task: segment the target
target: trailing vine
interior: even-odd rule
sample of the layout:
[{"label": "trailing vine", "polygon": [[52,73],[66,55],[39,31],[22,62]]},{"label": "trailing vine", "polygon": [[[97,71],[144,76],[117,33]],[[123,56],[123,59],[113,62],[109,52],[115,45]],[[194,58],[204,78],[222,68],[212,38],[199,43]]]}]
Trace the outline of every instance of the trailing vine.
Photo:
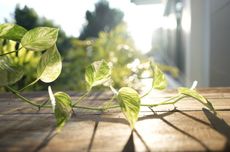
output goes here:
[{"label": "trailing vine", "polygon": [[[192,97],[198,101],[210,110],[216,113],[214,108],[210,102],[195,90],[198,81],[194,81],[192,88],[183,88],[185,87],[178,88],[178,94],[166,100],[156,103],[143,104],[141,100],[150,93],[153,89],[162,90],[167,87],[167,82],[164,74],[156,64],[150,63],[150,65],[153,75],[152,82],[152,86],[149,91],[141,95],[135,89],[128,87],[123,87],[117,90],[113,86],[113,82],[111,78],[112,67],[104,60],[96,61],[86,67],[85,74],[85,80],[87,88],[86,93],[84,94],[75,101],[65,92],[58,92],[54,93],[49,85],[48,90],[49,98],[41,104],[32,101],[21,95],[21,94],[25,89],[34,85],[39,80],[45,83],[50,83],[56,80],[61,73],[62,65],[62,61],[61,56],[56,46],[58,32],[58,28],[38,27],[28,31],[19,25],[6,23],[0,25],[0,39],[5,39],[15,41],[19,44],[19,49],[15,50],[10,50],[7,52],[2,52],[0,49],[0,86],[4,87],[14,94],[24,102],[39,109],[46,108],[51,108],[53,111],[56,119],[57,131],[61,130],[62,128],[69,119],[73,113],[73,108],[84,109],[101,111],[105,111],[110,109],[119,108],[124,115],[127,121],[129,122],[131,129],[134,129],[136,121],[138,120],[138,115],[142,106],[147,107],[153,107],[170,104],[174,104],[186,97]],[[28,51],[44,52],[41,56],[39,63],[37,66],[37,78],[29,84],[19,90],[15,90],[11,86],[21,79],[24,74],[23,67],[14,62],[10,62],[8,58],[9,54],[20,52],[23,48]],[[84,106],[80,104],[89,95],[93,88],[101,85],[109,88],[114,93],[110,100],[106,104],[99,106]],[[109,104],[115,99],[116,104]]]}]

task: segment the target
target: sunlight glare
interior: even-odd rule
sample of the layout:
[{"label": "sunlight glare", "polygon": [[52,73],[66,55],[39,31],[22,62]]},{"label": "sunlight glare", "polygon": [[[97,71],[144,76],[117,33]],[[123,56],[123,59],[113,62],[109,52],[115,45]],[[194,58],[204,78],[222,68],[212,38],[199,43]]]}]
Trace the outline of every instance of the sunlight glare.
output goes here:
[{"label": "sunlight glare", "polygon": [[[27,6],[33,8],[37,12],[39,16],[42,16],[52,20],[57,24],[61,26],[61,28],[65,31],[67,35],[72,36],[78,37],[83,26],[86,22],[85,17],[85,12],[88,10],[94,10],[94,4],[100,0],[85,0],[80,2],[73,0],[68,0],[68,2],[62,0],[58,1],[54,0],[29,0],[31,1],[25,0],[10,0],[5,2],[0,1],[1,11],[0,18],[0,22],[4,22],[4,18],[7,17],[9,20],[9,14],[11,14],[11,18],[12,20],[12,15],[15,8],[16,4],[20,4],[21,7]],[[108,0],[111,8],[117,8],[124,12],[124,20],[128,26],[128,30],[130,34],[133,38],[136,46],[142,53],[146,53],[151,50],[152,44],[152,38],[153,32],[157,29],[161,27],[162,23],[163,14],[164,8],[164,4],[159,4],[137,5],[129,1],[131,0]]]},{"label": "sunlight glare", "polygon": [[135,42],[137,48],[143,53],[147,53],[151,49],[152,35],[155,30],[161,27],[161,22],[163,15],[163,4],[154,4],[150,5],[135,5],[127,10],[126,11],[125,21],[127,22],[129,31]]}]

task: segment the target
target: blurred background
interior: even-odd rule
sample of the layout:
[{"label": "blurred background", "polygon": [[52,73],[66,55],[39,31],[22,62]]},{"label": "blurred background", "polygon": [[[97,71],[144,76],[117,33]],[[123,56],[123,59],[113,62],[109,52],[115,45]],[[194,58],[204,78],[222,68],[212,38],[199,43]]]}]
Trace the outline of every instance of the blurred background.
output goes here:
[{"label": "blurred background", "polygon": [[[230,0],[106,0],[86,0],[82,1],[70,0],[66,1],[62,0],[7,0],[9,1],[0,0],[0,23],[10,22],[15,23],[24,27],[28,30],[39,26],[58,27],[60,30],[57,45],[63,59],[63,69],[60,76],[52,85],[55,89],[62,90],[75,90],[80,91],[85,89],[84,74],[85,67],[94,61],[104,59],[114,66],[112,76],[115,87],[128,86],[138,88],[151,85],[150,78],[152,73],[149,70],[149,61],[156,63],[164,71],[169,82],[169,87],[174,88],[180,86],[190,86],[195,79],[199,82],[199,87],[217,87],[230,86],[230,60],[228,59],[230,55],[229,47],[230,33],[230,20],[228,20],[228,14],[230,14]],[[11,58],[22,64],[25,69],[25,76],[13,87],[20,88],[33,81],[36,77],[36,66],[39,60],[41,53],[28,51],[17,54],[11,54]],[[0,50],[14,50],[16,43],[11,41],[0,40]],[[48,86],[40,82],[27,90],[46,90]]]}]

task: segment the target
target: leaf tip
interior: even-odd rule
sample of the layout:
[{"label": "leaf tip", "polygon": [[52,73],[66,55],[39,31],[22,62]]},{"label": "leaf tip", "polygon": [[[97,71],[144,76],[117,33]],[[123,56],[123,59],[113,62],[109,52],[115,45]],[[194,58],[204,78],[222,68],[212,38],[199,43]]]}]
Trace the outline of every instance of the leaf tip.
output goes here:
[{"label": "leaf tip", "polygon": [[55,111],[56,100],[55,99],[53,92],[50,85],[49,87],[48,85],[48,91],[51,103],[53,111]]},{"label": "leaf tip", "polygon": [[195,80],[192,85],[190,89],[193,90],[197,87],[198,83],[198,82],[199,81]]}]

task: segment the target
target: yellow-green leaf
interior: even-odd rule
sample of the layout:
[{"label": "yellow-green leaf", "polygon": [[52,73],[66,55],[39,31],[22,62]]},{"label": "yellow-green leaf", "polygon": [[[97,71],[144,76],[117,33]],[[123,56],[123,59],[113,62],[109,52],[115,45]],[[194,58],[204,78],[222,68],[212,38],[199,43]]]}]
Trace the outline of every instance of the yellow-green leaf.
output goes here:
[{"label": "yellow-green leaf", "polygon": [[178,89],[178,92],[185,95],[192,97],[197,100],[212,111],[215,112],[215,110],[212,104],[204,97],[195,90],[187,88],[184,88],[182,87]]},{"label": "yellow-green leaf", "polygon": [[42,56],[38,65],[37,70],[37,78],[46,83],[49,83],[57,79],[61,72],[62,66],[61,56],[57,49],[56,45],[54,45],[54,46],[47,50]]},{"label": "yellow-green leaf", "polygon": [[11,63],[6,56],[2,56],[1,58],[0,56],[0,86],[4,86],[13,84],[20,80],[24,74],[23,68],[20,66],[16,64]]},{"label": "yellow-green leaf", "polygon": [[111,69],[107,62],[103,60],[99,61],[96,61],[94,62],[86,68],[85,77],[86,83],[87,81],[88,88],[91,88],[95,86],[100,85],[108,81],[109,79],[110,81],[111,73]]},{"label": "yellow-green leaf", "polygon": [[0,38],[12,40],[16,41],[20,41],[27,31],[26,29],[18,25],[13,24],[9,23],[4,23],[6,24],[0,24]]},{"label": "yellow-green leaf", "polygon": [[21,41],[22,46],[29,50],[38,51],[43,51],[48,49],[52,47],[56,42],[58,34],[58,30],[57,28],[43,27],[38,27],[28,31],[23,37]]},{"label": "yellow-green leaf", "polygon": [[120,106],[121,108],[121,110],[130,124],[130,128],[131,126],[132,130],[135,126],[136,121],[138,120],[138,116],[140,109],[140,99],[139,95],[134,89],[127,87],[122,87],[118,92],[117,98]]},{"label": "yellow-green leaf", "polygon": [[72,114],[71,100],[70,96],[63,92],[58,92],[54,94],[54,95],[56,102],[55,111],[56,123],[59,130],[64,126],[67,121],[68,121]]},{"label": "yellow-green leaf", "polygon": [[155,89],[163,90],[164,89],[167,87],[167,81],[163,72],[159,69],[157,65],[155,65],[154,68],[154,79],[153,84],[152,84]]},{"label": "yellow-green leaf", "polygon": [[72,108],[71,103],[72,105],[71,99],[69,95],[63,92],[58,92],[54,94],[53,93],[50,87],[49,88],[49,94],[51,102],[54,112],[56,120],[57,130],[58,131],[60,131],[64,126],[67,121],[68,121],[72,114]]}]

